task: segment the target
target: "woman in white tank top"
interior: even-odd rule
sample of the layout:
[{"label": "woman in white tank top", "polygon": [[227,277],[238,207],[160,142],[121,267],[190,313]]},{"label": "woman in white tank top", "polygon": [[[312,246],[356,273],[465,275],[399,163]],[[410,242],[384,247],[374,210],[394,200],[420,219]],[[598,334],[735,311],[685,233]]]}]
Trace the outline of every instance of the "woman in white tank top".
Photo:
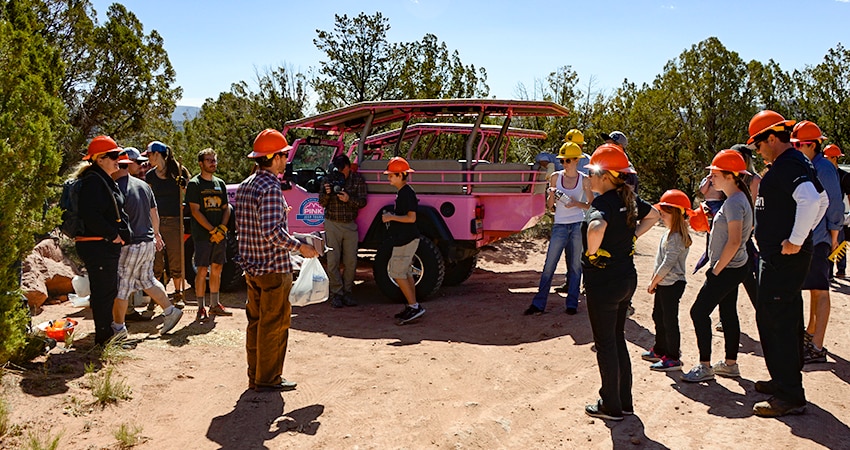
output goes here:
[{"label": "woman in white tank top", "polygon": [[545,312],[546,305],[554,274],[561,255],[565,254],[567,265],[567,284],[566,313],[572,315],[577,313],[581,273],[581,258],[583,251],[581,228],[585,212],[589,207],[589,199],[593,198],[587,176],[578,171],[578,162],[581,157],[581,148],[573,142],[566,142],[560,149],[558,156],[564,166],[564,170],[553,173],[550,178],[547,200],[547,208],[554,211],[554,221],[546,258],[537,293],[524,315],[535,315]]}]

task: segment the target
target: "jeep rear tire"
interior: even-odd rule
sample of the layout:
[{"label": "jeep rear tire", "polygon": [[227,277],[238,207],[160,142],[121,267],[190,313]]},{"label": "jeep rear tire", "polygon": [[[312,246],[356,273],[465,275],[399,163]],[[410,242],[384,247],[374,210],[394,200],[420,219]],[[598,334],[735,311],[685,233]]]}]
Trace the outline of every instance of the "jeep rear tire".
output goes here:
[{"label": "jeep rear tire", "polygon": [[459,285],[465,281],[471,276],[475,269],[477,264],[477,255],[472,256],[452,264],[446,264],[445,274],[443,284],[447,286],[454,286]]},{"label": "jeep rear tire", "polygon": [[[242,268],[233,260],[238,251],[238,245],[235,233],[229,232],[227,235],[226,261],[222,268],[220,288],[221,292],[228,292],[235,291],[245,286],[245,281]],[[197,271],[194,262],[194,243],[191,235],[184,243],[184,252],[185,260],[184,269],[187,283],[194,288]],[[207,288],[204,292],[209,292],[208,275],[207,278]]]},{"label": "jeep rear tire", "polygon": [[[445,274],[445,268],[442,256],[439,250],[431,240],[422,236],[412,263],[413,269],[413,275],[416,286],[417,301],[423,300],[434,295],[442,285]],[[392,242],[387,240],[378,249],[374,260],[373,275],[377,285],[383,294],[392,300],[404,300],[404,296],[393,279],[389,277],[388,266],[393,248]]]}]

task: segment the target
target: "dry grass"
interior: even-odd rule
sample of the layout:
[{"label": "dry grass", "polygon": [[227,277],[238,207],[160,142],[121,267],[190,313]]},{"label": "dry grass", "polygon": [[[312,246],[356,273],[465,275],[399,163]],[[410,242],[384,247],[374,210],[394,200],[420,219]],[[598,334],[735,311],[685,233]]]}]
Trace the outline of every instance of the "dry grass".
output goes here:
[{"label": "dry grass", "polygon": [[129,449],[140,443],[141,439],[140,433],[143,429],[139,426],[123,423],[112,433],[118,442],[119,449]]},{"label": "dry grass", "polygon": [[89,385],[97,403],[103,405],[111,403],[116,403],[120,400],[126,400],[131,398],[131,388],[127,385],[123,379],[113,378],[113,372],[114,368],[111,366],[107,366],[99,372],[95,372],[93,364],[86,365],[86,372],[89,377]]}]

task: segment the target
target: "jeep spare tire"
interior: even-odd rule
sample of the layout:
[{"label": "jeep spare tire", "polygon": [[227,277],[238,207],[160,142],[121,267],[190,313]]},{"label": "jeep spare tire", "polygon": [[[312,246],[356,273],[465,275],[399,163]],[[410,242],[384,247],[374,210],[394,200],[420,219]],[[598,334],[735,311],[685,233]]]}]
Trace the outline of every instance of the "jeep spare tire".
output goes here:
[{"label": "jeep spare tire", "polygon": [[[426,299],[434,295],[443,284],[445,273],[444,260],[439,250],[433,242],[426,237],[422,236],[412,263],[413,276],[416,287],[417,301]],[[387,297],[394,300],[404,300],[403,294],[393,279],[389,277],[388,266],[393,248],[392,242],[388,240],[381,244],[377,251],[374,262],[373,273],[374,278],[381,292]]]}]

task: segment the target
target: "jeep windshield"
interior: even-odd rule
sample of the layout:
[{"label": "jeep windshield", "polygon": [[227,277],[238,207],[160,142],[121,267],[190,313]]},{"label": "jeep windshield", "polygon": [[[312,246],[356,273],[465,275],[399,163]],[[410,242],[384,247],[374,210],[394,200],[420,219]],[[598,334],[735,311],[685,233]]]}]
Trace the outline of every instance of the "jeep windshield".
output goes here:
[{"label": "jeep windshield", "polygon": [[318,140],[311,139],[304,142],[299,145],[297,151],[290,162],[291,170],[297,171],[302,170],[313,170],[317,168],[325,168],[333,157],[338,147],[335,145],[325,144]]}]

